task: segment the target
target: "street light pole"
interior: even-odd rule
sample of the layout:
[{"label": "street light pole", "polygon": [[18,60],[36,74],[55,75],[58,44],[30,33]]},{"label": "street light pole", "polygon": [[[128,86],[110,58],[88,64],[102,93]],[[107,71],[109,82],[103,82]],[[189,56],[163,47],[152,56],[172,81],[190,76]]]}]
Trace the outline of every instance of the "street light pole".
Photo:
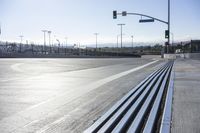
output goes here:
[{"label": "street light pole", "polygon": [[49,41],[50,53],[52,52],[51,43],[51,31],[48,31],[49,39]]},{"label": "street light pole", "polygon": [[67,52],[67,39],[69,38],[65,37],[66,41],[65,50],[65,56]]},{"label": "street light pole", "polygon": [[56,40],[58,43],[58,55],[60,52],[60,48],[59,50],[60,46],[60,42],[59,39],[56,39]]},{"label": "street light pole", "polygon": [[[119,36],[121,36],[121,34],[120,34],[118,34],[117,37],[117,49],[119,46]],[[122,34],[123,35],[124,35],[126,34]]]},{"label": "street light pole", "polygon": [[133,48],[133,35],[131,36],[132,40],[132,50]]},{"label": "street light pole", "polygon": [[117,35],[117,49],[118,47],[118,39],[119,35]]},{"label": "street light pole", "polygon": [[23,37],[25,36],[21,35],[19,36],[20,38],[20,42],[22,45]]},{"label": "street light pole", "polygon": [[20,54],[22,51],[22,45],[23,37],[25,36],[21,35],[19,36],[20,38]]},{"label": "street light pole", "polygon": [[123,35],[122,30],[122,26],[126,25],[124,24],[119,24],[117,25],[121,27],[121,49],[122,47],[122,33]]},{"label": "street light pole", "polygon": [[97,35],[98,37],[99,33],[94,33],[94,34],[96,37],[96,52],[97,50]]},{"label": "street light pole", "polygon": [[46,40],[46,34],[45,33],[48,31],[46,30],[42,30],[42,32],[44,32],[44,41],[43,52],[45,52]]},{"label": "street light pole", "polygon": [[49,39],[49,45],[51,45],[51,31],[48,31]]},{"label": "street light pole", "polygon": [[66,49],[67,47],[67,41],[68,37],[65,37],[66,43]]}]

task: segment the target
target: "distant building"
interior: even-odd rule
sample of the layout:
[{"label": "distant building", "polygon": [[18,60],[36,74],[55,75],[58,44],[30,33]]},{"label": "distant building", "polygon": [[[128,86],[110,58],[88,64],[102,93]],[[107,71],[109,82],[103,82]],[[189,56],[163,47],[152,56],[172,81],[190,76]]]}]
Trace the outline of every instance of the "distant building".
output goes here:
[{"label": "distant building", "polygon": [[189,40],[191,41],[187,41],[175,43],[172,45],[177,48],[175,49],[181,51],[183,51],[181,52],[194,53],[200,53],[200,40]]},{"label": "distant building", "polygon": [[191,44],[191,52],[200,52],[200,40],[191,40],[190,44],[191,42],[190,46]]}]

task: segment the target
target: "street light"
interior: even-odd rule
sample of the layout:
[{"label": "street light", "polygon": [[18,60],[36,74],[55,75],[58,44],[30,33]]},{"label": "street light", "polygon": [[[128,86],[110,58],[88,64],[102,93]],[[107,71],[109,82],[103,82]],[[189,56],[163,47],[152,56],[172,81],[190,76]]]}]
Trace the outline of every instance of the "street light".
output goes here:
[{"label": "street light", "polygon": [[47,53],[45,52],[46,40],[46,34],[45,33],[49,31],[46,30],[42,30],[42,31],[44,34],[44,41],[43,52]]},{"label": "street light", "polygon": [[126,25],[124,24],[119,24],[117,25],[121,27],[121,49],[122,47],[122,26]]},{"label": "street light", "polygon": [[96,37],[96,52],[97,50],[97,35],[98,37],[99,33],[94,33],[94,34]]}]

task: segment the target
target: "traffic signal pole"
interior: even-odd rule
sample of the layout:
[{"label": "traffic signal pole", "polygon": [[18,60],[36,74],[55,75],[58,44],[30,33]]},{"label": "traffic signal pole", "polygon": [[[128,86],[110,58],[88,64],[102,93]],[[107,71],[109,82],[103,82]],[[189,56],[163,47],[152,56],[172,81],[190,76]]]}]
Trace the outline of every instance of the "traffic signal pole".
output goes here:
[{"label": "traffic signal pole", "polygon": [[167,52],[168,53],[169,53],[169,49],[170,41],[170,0],[168,0],[168,33],[169,31],[168,39]]},{"label": "traffic signal pole", "polygon": [[[170,33],[170,0],[168,0],[168,21],[165,21],[151,16],[139,13],[128,13],[125,11],[124,11],[121,13],[117,13],[116,9],[114,12],[113,10],[113,19],[117,19],[117,15],[127,16],[128,15],[133,15],[145,17],[150,19],[145,19],[141,21],[141,20],[138,22],[144,22],[142,23],[147,22],[154,22],[154,20],[158,21],[162,23],[164,23],[168,25],[168,33]],[[168,38],[166,39],[168,39],[167,44],[167,53],[169,53],[170,36],[170,34],[168,34]]]}]

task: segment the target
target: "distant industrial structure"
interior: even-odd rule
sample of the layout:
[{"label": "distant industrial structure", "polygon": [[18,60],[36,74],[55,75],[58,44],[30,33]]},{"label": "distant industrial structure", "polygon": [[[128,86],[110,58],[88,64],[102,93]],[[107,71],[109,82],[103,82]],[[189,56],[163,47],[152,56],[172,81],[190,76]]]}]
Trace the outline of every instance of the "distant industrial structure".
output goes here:
[{"label": "distant industrial structure", "polygon": [[173,44],[173,48],[176,50],[179,50],[180,48],[180,52],[187,53],[200,53],[200,40],[192,40],[188,41],[178,42]]},{"label": "distant industrial structure", "polygon": [[[82,45],[75,44],[71,46],[69,44],[68,46],[64,45],[56,44],[46,45],[44,49],[44,45],[30,44],[16,43],[4,42],[0,42],[0,57],[2,58],[7,57],[11,57],[15,58],[19,57],[26,58],[26,57],[33,58],[41,58],[45,57],[54,58],[60,57],[64,58],[69,57],[113,57],[117,56],[126,57],[139,57],[142,55],[162,55],[162,53],[166,53],[167,52],[163,50],[167,50],[164,46],[159,44],[153,45],[141,46],[137,46],[133,47],[133,45],[126,47],[118,48],[120,47],[97,47],[99,48],[94,47],[80,46]],[[173,42],[171,47],[169,48],[169,52],[173,54],[174,53],[200,53],[200,40],[189,40],[191,41],[187,41]]]},{"label": "distant industrial structure", "polygon": [[191,40],[189,41],[182,41],[173,43],[169,50],[170,52],[170,54],[164,54],[163,57],[166,58],[172,59],[173,57],[173,59],[180,58],[194,58],[199,59],[200,57],[200,40]]},{"label": "distant industrial structure", "polygon": [[79,45],[75,44],[72,46],[61,46],[59,40],[57,45],[42,45],[30,44],[14,43],[4,42],[0,42],[0,56],[1,58],[10,57],[15,58],[19,57],[26,58],[47,58],[45,57],[53,58],[78,57],[112,57],[116,56],[125,57],[140,57],[140,55],[138,52],[131,50],[129,49],[131,48],[124,48],[119,50],[118,48],[111,48],[103,47],[105,48],[82,47]]}]

